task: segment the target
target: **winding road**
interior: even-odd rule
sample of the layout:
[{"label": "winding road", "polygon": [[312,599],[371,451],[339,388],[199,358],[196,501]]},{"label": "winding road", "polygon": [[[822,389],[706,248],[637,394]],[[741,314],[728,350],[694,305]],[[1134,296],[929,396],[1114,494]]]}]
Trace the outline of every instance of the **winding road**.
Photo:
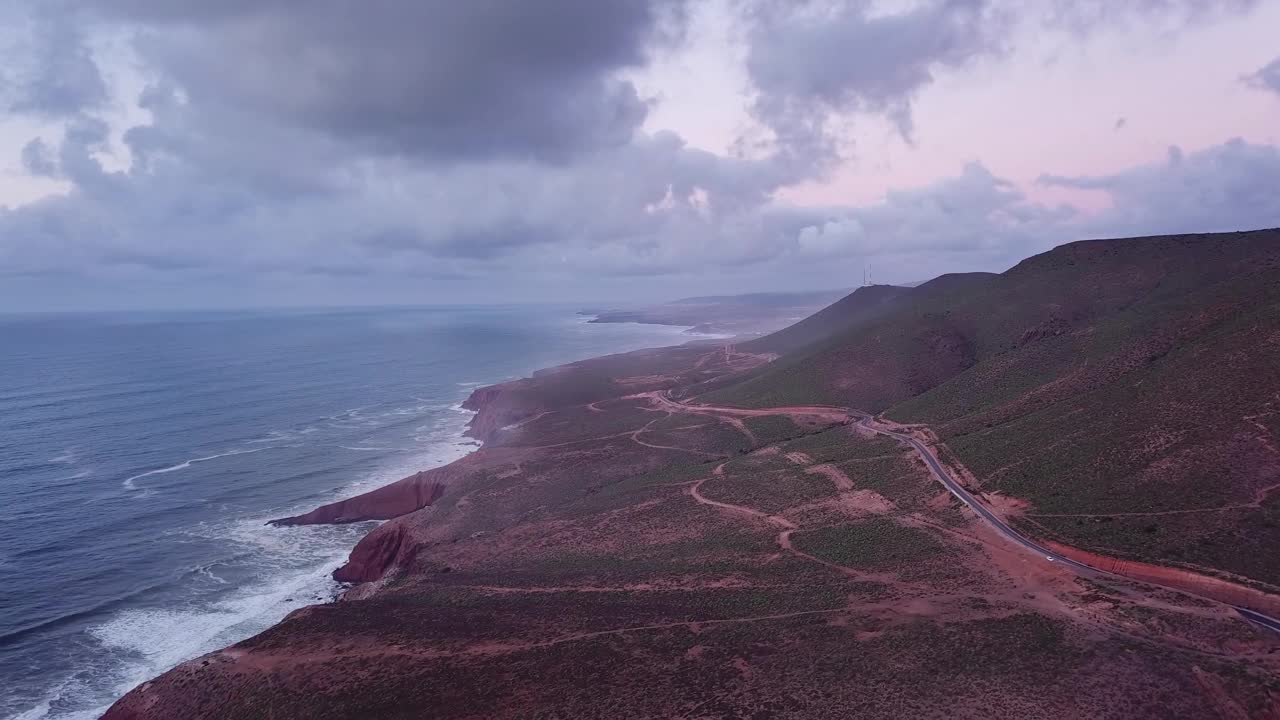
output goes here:
[{"label": "winding road", "polygon": [[1086,575],[1090,575],[1106,572],[1055,553],[1014,530],[975,498],[948,474],[932,452],[920,441],[908,435],[878,428],[872,425],[872,416],[865,416],[859,421],[859,425],[879,434],[894,438],[911,446],[925,462],[934,478],[938,480],[949,492],[981,517],[1005,537],[1052,562],[1060,563]]},{"label": "winding road", "polygon": [[[834,415],[841,414],[844,420],[858,419],[858,425],[872,432],[895,439],[910,446],[923,460],[931,473],[948,491],[1007,539],[1049,561],[1069,568],[1085,576],[1107,575],[1119,577],[1123,576],[1062,556],[1016,531],[970,493],[948,473],[934,454],[926,445],[912,436],[875,426],[873,415],[852,409],[823,406],[787,407],[760,409],[750,409],[690,404],[672,399],[664,392],[644,393],[669,409],[695,413],[711,412],[743,417],[783,414]],[[1280,634],[1280,620],[1250,609],[1224,602],[1247,622]]]}]

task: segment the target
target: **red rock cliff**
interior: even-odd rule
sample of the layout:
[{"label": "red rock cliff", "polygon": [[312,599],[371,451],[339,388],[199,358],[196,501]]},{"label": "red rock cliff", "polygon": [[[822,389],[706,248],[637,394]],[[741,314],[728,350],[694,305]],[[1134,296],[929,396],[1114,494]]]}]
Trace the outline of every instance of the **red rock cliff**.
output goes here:
[{"label": "red rock cliff", "polygon": [[334,571],[333,576],[338,582],[359,583],[377,581],[393,568],[404,565],[411,561],[416,553],[418,545],[410,536],[409,524],[402,521],[393,521],[380,526],[360,540],[352,551],[347,563]]},{"label": "red rock cliff", "polygon": [[420,472],[396,482],[361,495],[322,506],[305,514],[271,521],[273,525],[339,524],[369,520],[386,520],[410,513],[434,503],[444,493],[447,467],[434,470]]},{"label": "red rock cliff", "polygon": [[463,402],[462,407],[477,413],[468,424],[467,435],[485,442],[492,440],[501,428],[529,417],[541,411],[540,405],[532,401],[528,393],[522,392],[529,383],[526,379],[478,388]]}]

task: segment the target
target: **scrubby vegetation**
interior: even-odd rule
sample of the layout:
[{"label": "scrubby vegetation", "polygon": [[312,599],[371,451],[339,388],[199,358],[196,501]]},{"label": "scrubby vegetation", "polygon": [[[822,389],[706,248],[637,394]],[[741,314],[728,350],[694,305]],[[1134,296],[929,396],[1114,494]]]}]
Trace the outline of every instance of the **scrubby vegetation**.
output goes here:
[{"label": "scrubby vegetation", "polygon": [[900,569],[936,558],[947,552],[946,547],[927,531],[905,526],[887,518],[872,518],[867,520],[796,533],[791,537],[799,548],[816,556],[847,567],[871,570],[887,570]]},{"label": "scrubby vegetation", "polygon": [[757,446],[767,445],[798,437],[812,429],[803,429],[790,418],[782,415],[768,415],[770,416],[749,417],[744,420],[747,427],[755,436]]},{"label": "scrubby vegetation", "polygon": [[1280,529],[1262,504],[1280,483],[1280,464],[1274,452],[1280,432],[1280,344],[1280,230],[1213,236],[1187,236],[1073,243],[1037,256],[1000,275],[944,276],[893,298],[870,313],[845,308],[851,322],[838,334],[758,369],[745,380],[707,395],[704,400],[752,407],[804,403],[832,403],[885,413],[895,421],[927,423],[986,488],[1029,501],[1035,514],[1165,513],[1237,507],[1217,514],[1218,523],[1194,521],[1095,523],[1045,521],[1043,526],[1060,540],[1153,560],[1195,562],[1280,585],[1280,566],[1231,548],[1280,545]]}]

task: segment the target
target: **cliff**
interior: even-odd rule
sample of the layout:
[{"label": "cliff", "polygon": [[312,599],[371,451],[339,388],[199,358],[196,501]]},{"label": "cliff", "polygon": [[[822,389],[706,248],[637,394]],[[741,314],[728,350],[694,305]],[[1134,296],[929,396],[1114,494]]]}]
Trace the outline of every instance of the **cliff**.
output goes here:
[{"label": "cliff", "polygon": [[334,571],[333,576],[338,582],[351,583],[365,583],[379,580],[393,569],[406,566],[415,556],[417,547],[411,536],[412,532],[409,525],[396,519],[377,527],[363,538],[352,551],[347,563]]},{"label": "cliff", "polygon": [[448,469],[442,468],[414,474],[391,484],[351,498],[324,505],[302,515],[272,520],[269,524],[280,526],[348,523],[372,520],[385,520],[401,516],[431,505],[444,493],[444,479],[449,473]]}]

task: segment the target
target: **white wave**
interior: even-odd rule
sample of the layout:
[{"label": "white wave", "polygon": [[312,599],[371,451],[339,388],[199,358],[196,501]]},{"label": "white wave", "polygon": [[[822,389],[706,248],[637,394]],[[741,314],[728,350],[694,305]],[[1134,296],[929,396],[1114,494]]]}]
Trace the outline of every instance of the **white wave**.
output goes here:
[{"label": "white wave", "polygon": [[89,691],[83,677],[71,676],[56,685],[36,704],[24,711],[12,716],[11,720],[79,720],[95,720],[101,717],[109,706],[105,704],[97,708],[67,711],[62,711],[57,707],[69,701],[73,703]]},{"label": "white wave", "polygon": [[337,445],[339,448],[352,451],[395,451],[399,448],[389,447],[362,447],[342,445]]},{"label": "white wave", "polygon": [[51,709],[51,703],[58,697],[52,694],[45,698],[35,706],[14,716],[12,720],[41,720],[47,717]]},{"label": "white wave", "polygon": [[[396,481],[420,471],[438,467],[457,460],[473,451],[480,445],[465,435],[466,422],[460,420],[455,413],[432,417],[426,422],[413,428],[412,440],[420,447],[399,449],[406,454],[395,461],[387,464],[377,471],[339,490],[333,500],[347,498]],[[465,415],[474,415],[472,411],[463,409],[459,404],[433,405],[436,410],[450,409]]]},{"label": "white wave", "polygon": [[25,711],[13,716],[12,720],[42,720],[48,717],[51,709],[51,703],[57,699],[57,695],[50,695],[42,700],[35,706]]},{"label": "white wave", "polygon": [[[245,639],[280,621],[288,612],[318,601],[331,599],[341,587],[331,579],[330,571],[346,560],[352,546],[369,530],[366,524],[328,526],[268,527],[266,520],[310,510],[316,505],[354,495],[393,482],[416,472],[452,462],[474,450],[477,444],[464,436],[465,424],[456,413],[472,414],[456,404],[424,406],[434,411],[417,430],[416,448],[403,448],[395,460],[322,498],[305,501],[297,507],[205,523],[182,529],[180,533],[218,540],[240,550],[228,573],[208,566],[194,568],[207,593],[214,584],[231,593],[215,601],[201,600],[201,591],[193,590],[188,604],[159,609],[129,609],[118,612],[88,632],[121,661],[119,666],[102,669],[98,681],[78,689],[63,689],[20,716],[24,720],[77,720],[101,716],[107,706],[74,715],[59,711],[59,705],[82,707],[110,695],[111,700],[180,663]],[[220,457],[263,451],[272,447],[253,447],[197,458],[130,477],[131,483],[149,475],[173,472]],[[238,588],[236,577],[248,573],[248,579]]]},{"label": "white wave", "polygon": [[[281,621],[289,612],[314,603],[332,601],[342,587],[331,578],[332,570],[347,559],[351,546],[369,529],[367,525],[272,527],[265,524],[272,514],[203,523],[182,531],[186,534],[220,540],[247,552],[252,579],[214,602],[193,600],[184,606],[159,609],[133,609],[121,611],[88,632],[123,663],[113,671],[107,694],[114,700],[149,679],[183,662],[250,637]],[[195,568],[195,573],[219,584],[234,584],[205,566]],[[99,717],[105,706],[83,717]],[[58,720],[79,720],[79,716],[58,716]],[[29,720],[37,720],[48,715],[32,714]]]},{"label": "white wave", "polygon": [[73,449],[67,449],[49,460],[50,463],[59,464],[75,464],[77,457]]},{"label": "white wave", "polygon": [[289,433],[277,430],[272,430],[264,437],[246,441],[246,444],[253,444],[272,443],[283,442],[293,436]]},{"label": "white wave", "polygon": [[353,417],[360,414],[364,410],[373,406],[369,405],[366,405],[348,409],[336,414],[328,416],[324,419],[337,420]]},{"label": "white wave", "polygon": [[316,597],[330,599],[339,587],[328,575],[334,566],[346,557],[344,549],[332,551],[320,562],[259,585],[247,587],[230,598],[209,605],[178,609],[138,609],[122,611],[106,622],[90,630],[91,635],[108,648],[130,654],[138,659],[121,669],[114,695],[121,696],[137,685],[189,659],[221,648],[257,633],[278,622],[290,611],[308,604]]},{"label": "white wave", "polygon": [[195,572],[200,575],[206,577],[216,583],[221,585],[225,585],[229,584],[229,581],[215,574],[212,570],[210,566],[201,566],[196,568],[195,567]]},{"label": "white wave", "polygon": [[266,450],[273,449],[273,447],[265,447],[230,451],[209,456],[190,459],[178,464],[145,472],[125,479],[122,483],[122,487],[130,491],[139,489],[134,482],[142,478],[155,475],[171,473],[191,467],[193,464],[205,462],[224,457],[260,452]]}]

